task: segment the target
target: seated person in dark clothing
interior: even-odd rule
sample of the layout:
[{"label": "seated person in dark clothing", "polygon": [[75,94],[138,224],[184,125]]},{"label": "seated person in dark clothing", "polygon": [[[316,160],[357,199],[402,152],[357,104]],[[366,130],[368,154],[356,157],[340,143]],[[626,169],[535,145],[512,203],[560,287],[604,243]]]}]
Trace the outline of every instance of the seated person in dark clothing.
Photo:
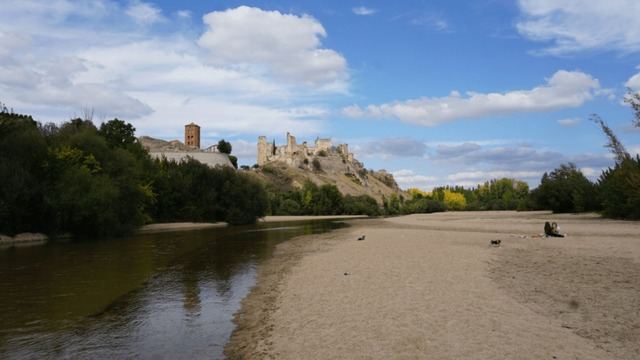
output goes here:
[{"label": "seated person in dark clothing", "polygon": [[545,235],[549,237],[564,237],[564,235],[560,234],[557,229],[557,225],[554,221],[553,225],[548,222],[545,222],[544,229]]}]

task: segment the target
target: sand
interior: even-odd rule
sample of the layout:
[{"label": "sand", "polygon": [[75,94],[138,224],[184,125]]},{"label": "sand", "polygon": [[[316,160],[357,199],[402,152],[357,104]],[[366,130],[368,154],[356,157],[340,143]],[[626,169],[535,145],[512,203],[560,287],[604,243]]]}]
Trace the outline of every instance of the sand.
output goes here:
[{"label": "sand", "polygon": [[[640,359],[640,223],[604,220],[594,215],[552,215],[547,213],[485,212],[464,212],[406,216],[380,220],[352,220],[353,227],[318,236],[302,237],[280,244],[273,258],[258,266],[258,283],[236,315],[237,328],[225,350],[230,359]],[[545,221],[556,221],[569,237],[562,239],[538,237]],[[491,239],[502,239],[501,247],[488,246]],[[361,234],[367,234],[364,241],[355,240]]]},{"label": "sand", "polygon": [[[138,233],[157,233],[162,232],[185,231],[206,229],[210,228],[225,227],[229,225],[225,222],[217,222],[213,223],[203,222],[174,222],[170,223],[157,223],[144,225],[135,231]],[[258,219],[258,223],[294,222],[297,221],[322,220],[344,220],[351,219],[366,218],[366,216],[356,215],[332,215],[330,216],[268,216]]]},{"label": "sand", "polygon": [[197,230],[220,227],[224,227],[228,225],[226,222],[208,223],[182,222],[174,222],[172,223],[159,223],[149,224],[142,226],[135,231],[138,233],[158,233],[163,232],[184,231]]}]

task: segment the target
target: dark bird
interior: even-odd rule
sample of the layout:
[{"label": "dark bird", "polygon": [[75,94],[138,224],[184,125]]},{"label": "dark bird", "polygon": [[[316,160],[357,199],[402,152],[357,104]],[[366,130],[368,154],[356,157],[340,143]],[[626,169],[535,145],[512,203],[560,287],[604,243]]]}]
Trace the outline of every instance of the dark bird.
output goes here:
[{"label": "dark bird", "polygon": [[365,240],[365,235],[362,235],[356,240],[360,241]]},{"label": "dark bird", "polygon": [[500,246],[501,242],[501,240],[497,239],[499,240],[490,240],[490,245],[493,246]]}]

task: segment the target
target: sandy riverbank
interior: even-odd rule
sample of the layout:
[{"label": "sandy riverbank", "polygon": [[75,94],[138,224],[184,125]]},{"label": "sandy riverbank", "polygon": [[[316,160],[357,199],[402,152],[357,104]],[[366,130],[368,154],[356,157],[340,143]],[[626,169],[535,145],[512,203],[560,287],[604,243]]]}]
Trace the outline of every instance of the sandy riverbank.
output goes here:
[{"label": "sandy riverbank", "polygon": [[[592,215],[552,215],[547,213],[467,212],[407,216],[381,220],[354,220],[353,227],[318,236],[298,238],[280,245],[274,257],[260,266],[257,285],[243,303],[243,309],[235,316],[238,327],[226,348],[227,357],[234,359],[528,359],[640,359],[640,223],[604,220]],[[557,221],[569,237],[564,239],[535,238],[547,220]],[[490,239],[502,239],[502,247],[489,247]],[[359,234],[366,234],[366,241],[356,241]]]},{"label": "sandy riverbank", "polygon": [[[162,232],[183,231],[198,230],[211,228],[224,227],[229,225],[225,222],[207,223],[183,222],[176,222],[172,223],[158,223],[145,225],[139,228],[136,232],[139,233],[155,233]],[[361,218],[366,218],[366,216],[354,215],[334,215],[330,216],[267,216],[258,220],[259,223],[292,222],[298,221],[321,220],[345,220]]]}]

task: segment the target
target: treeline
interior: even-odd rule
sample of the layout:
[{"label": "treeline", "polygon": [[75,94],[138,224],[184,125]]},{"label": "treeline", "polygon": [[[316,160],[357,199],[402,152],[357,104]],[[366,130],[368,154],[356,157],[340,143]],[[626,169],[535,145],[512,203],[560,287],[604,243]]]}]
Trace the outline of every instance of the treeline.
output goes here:
[{"label": "treeline", "polygon": [[22,232],[41,232],[52,235],[66,233],[81,236],[100,236],[125,234],[144,223],[166,221],[226,221],[233,224],[251,223],[267,213],[267,198],[263,186],[255,179],[229,168],[211,168],[194,160],[178,163],[165,160],[152,160],[135,138],[135,130],[132,125],[116,119],[104,123],[98,128],[89,120],[75,119],[60,125],[38,123],[29,116],[16,114],[0,105],[0,233],[10,235]]},{"label": "treeline", "polygon": [[438,187],[429,192],[425,192],[415,188],[407,190],[412,197],[405,201],[401,198],[392,198],[385,202],[385,207],[391,214],[429,213],[450,210],[456,211],[489,210],[526,210],[530,208],[530,194],[528,184],[522,181],[508,178],[490,180],[474,188],[465,188],[461,186],[450,186]]},{"label": "treeline", "polygon": [[374,198],[367,195],[354,196],[350,195],[343,196],[335,185],[327,184],[319,186],[307,180],[301,189],[295,189],[285,192],[269,189],[268,192],[269,214],[276,215],[362,215],[376,216],[384,213]]},{"label": "treeline", "polygon": [[[225,167],[211,168],[194,160],[177,163],[165,160],[152,160],[147,151],[137,142],[133,125],[117,119],[104,123],[98,128],[89,120],[75,119],[59,125],[37,123],[32,117],[13,113],[0,104],[0,233],[11,235],[22,232],[41,232],[52,235],[66,233],[81,236],[101,236],[125,234],[145,223],[180,221],[224,221],[234,224],[248,224],[265,215],[317,215],[360,214],[373,216],[439,212],[449,210],[552,210],[556,212],[597,211],[608,217],[624,219],[640,219],[640,157],[632,158],[610,128],[597,115],[591,119],[600,126],[609,140],[608,146],[616,156],[615,165],[603,172],[597,182],[591,182],[572,164],[567,164],[543,175],[539,186],[531,192],[526,182],[507,178],[491,180],[474,188],[454,187],[439,187],[428,193],[410,188],[408,199],[396,193],[384,198],[380,206],[371,196],[343,196],[334,185],[316,185],[308,181],[299,189],[283,191],[262,183],[250,174]],[[640,97],[634,95],[636,118],[640,127]],[[231,153],[231,144],[220,142],[219,149]]]}]

